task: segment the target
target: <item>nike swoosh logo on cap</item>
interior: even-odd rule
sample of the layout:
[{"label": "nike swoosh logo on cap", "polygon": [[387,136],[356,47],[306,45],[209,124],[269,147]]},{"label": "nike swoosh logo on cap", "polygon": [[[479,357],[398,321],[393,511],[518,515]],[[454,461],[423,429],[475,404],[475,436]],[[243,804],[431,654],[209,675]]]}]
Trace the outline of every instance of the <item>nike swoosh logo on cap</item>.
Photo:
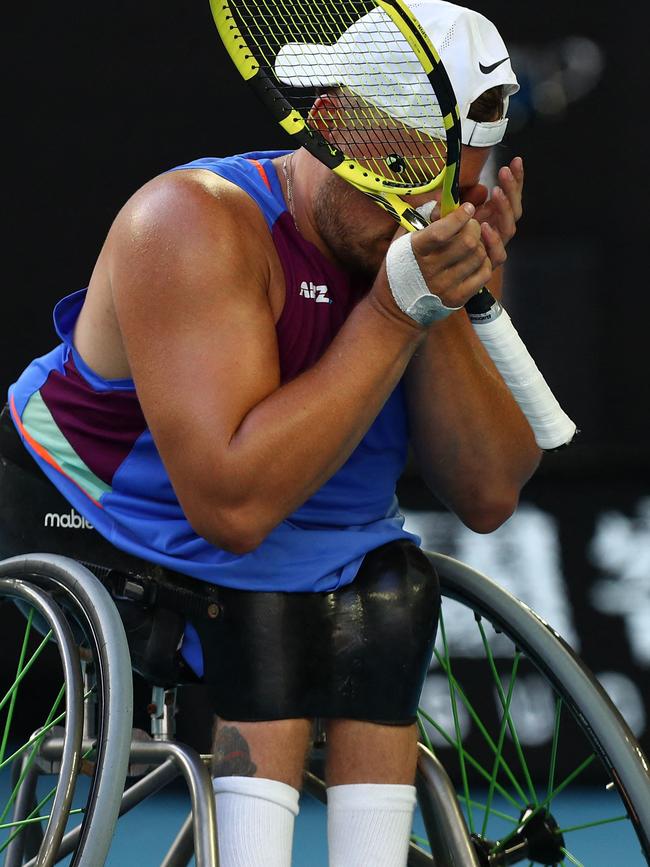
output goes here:
[{"label": "nike swoosh logo on cap", "polygon": [[488,66],[485,66],[479,62],[479,67],[481,72],[486,75],[491,73],[497,68],[504,63],[509,60],[509,56],[507,56],[499,61],[495,63]]}]

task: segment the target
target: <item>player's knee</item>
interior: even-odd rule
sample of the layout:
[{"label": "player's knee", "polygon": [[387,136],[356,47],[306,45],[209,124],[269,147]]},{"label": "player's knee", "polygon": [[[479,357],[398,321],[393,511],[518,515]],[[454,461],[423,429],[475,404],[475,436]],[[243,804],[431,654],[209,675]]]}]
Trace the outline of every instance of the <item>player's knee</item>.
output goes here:
[{"label": "player's knee", "polygon": [[311,721],[306,719],[288,719],[253,722],[238,722],[219,718],[214,735],[211,770],[213,777],[258,777],[278,781],[299,790],[311,738]]}]

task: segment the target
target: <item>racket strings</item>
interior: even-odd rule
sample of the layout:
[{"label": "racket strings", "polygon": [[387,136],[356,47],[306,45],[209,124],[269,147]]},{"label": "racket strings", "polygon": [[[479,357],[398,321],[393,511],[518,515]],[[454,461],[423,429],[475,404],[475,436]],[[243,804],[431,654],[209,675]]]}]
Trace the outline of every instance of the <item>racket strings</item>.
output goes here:
[{"label": "racket strings", "polygon": [[320,110],[320,118],[325,117],[330,139],[340,150],[352,157],[374,174],[379,175],[395,183],[403,183],[414,186],[423,186],[444,170],[446,159],[446,144],[398,121],[393,117],[355,94],[343,89],[336,89],[328,94],[330,106]]},{"label": "racket strings", "polygon": [[446,163],[446,136],[443,116],[434,90],[419,60],[390,16],[372,0],[319,0],[318,4],[303,0],[240,0],[231,6],[235,21],[249,48],[284,100],[301,115],[310,129],[318,132],[347,158],[355,160],[369,173],[397,188],[426,186],[443,171]]}]

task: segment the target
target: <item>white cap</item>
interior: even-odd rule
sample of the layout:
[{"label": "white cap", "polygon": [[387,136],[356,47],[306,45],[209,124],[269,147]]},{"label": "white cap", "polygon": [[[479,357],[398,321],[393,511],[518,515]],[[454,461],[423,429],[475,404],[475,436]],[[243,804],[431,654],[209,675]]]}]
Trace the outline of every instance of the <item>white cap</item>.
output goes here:
[{"label": "white cap", "polygon": [[[345,86],[367,101],[409,125],[435,137],[445,138],[440,110],[427,77],[405,38],[380,6],[356,21],[333,45],[291,43],[283,47],[276,57],[274,72],[281,82],[294,87],[324,87]],[[487,90],[498,85],[503,86],[505,116],[509,97],[520,89],[506,47],[495,26],[480,13],[444,0],[405,0],[435,47],[448,73],[460,110],[463,144],[486,146],[498,143],[504,136],[507,119],[481,123],[470,120],[468,114],[471,103]]]}]

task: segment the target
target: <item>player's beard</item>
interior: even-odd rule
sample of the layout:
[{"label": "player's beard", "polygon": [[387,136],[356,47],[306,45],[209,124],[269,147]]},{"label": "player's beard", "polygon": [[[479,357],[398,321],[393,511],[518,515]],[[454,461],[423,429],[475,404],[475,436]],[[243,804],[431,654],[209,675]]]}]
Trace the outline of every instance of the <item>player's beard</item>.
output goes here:
[{"label": "player's beard", "polygon": [[[359,192],[334,174],[328,174],[314,196],[313,209],[313,219],[320,236],[336,260],[346,269],[374,279],[385,256],[387,248],[397,227],[387,214],[385,224],[380,210]],[[369,227],[361,216],[366,212],[363,204],[369,204],[373,223]],[[373,232],[372,226],[380,227]]]}]

